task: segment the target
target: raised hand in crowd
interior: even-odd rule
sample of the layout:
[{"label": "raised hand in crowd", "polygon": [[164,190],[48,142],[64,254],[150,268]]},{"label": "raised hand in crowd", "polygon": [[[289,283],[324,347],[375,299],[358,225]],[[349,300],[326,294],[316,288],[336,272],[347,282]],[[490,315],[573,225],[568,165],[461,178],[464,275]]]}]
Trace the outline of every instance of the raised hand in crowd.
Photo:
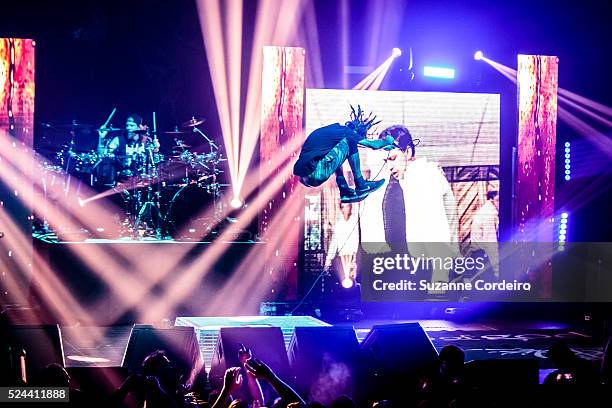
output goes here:
[{"label": "raised hand in crowd", "polygon": [[242,344],[241,344],[238,352],[239,360],[246,372],[246,376],[247,386],[253,406],[257,407],[265,405],[264,400],[263,392],[257,378],[254,373],[250,372],[246,366],[247,362],[252,358],[252,354],[251,350]]},{"label": "raised hand in crowd", "polygon": [[246,362],[245,366],[250,373],[258,379],[262,379],[267,381],[279,395],[281,397],[285,404],[297,403],[302,404],[300,406],[304,406],[305,402],[296,391],[295,391],[275,374],[270,367],[258,359],[252,358]]},{"label": "raised hand in crowd", "polygon": [[227,369],[224,376],[223,387],[217,399],[211,408],[220,408],[224,407],[227,401],[233,393],[235,394],[241,387],[243,382],[243,378],[240,367],[232,367]]}]

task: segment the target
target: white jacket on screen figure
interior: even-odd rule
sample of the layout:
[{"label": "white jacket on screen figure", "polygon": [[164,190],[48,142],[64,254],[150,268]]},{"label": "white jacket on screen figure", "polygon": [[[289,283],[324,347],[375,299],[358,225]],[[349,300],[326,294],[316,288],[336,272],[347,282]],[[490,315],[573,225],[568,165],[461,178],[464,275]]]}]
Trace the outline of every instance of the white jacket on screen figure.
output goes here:
[{"label": "white jacket on screen figure", "polygon": [[[441,169],[437,163],[428,161],[426,157],[420,157],[408,162],[398,178],[404,197],[406,221],[406,239],[411,256],[458,256],[459,252],[457,243],[458,221],[456,201],[449,183]],[[384,243],[385,239],[383,212],[383,200],[391,173],[390,168],[383,168],[378,178],[384,176],[386,181],[383,187],[369,195],[363,203],[363,207],[360,224],[363,242]],[[431,281],[448,281],[448,271],[435,271]],[[444,243],[451,243],[450,247],[445,245],[446,250],[441,250],[442,246],[422,245],[433,242]],[[365,251],[372,250],[372,246],[368,245]]]}]

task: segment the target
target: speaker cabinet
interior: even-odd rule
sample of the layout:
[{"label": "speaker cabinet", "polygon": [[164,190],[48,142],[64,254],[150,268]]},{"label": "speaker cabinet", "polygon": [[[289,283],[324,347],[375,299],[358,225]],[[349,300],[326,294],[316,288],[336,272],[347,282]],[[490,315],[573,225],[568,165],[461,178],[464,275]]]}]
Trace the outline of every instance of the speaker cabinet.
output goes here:
[{"label": "speaker cabinet", "polygon": [[204,368],[204,363],[200,351],[194,327],[155,328],[149,325],[135,325],[132,329],[122,362],[121,366],[127,369],[129,373],[138,372],[142,372],[142,362],[147,355],[157,350],[164,350],[170,361],[176,365],[180,372],[191,384]]},{"label": "speaker cabinet", "polygon": [[11,379],[14,375],[19,364],[18,355],[22,350],[25,351],[26,369],[26,375],[29,383],[31,383],[42,369],[49,364],[56,363],[65,366],[61,332],[59,325],[16,325],[6,327],[6,334],[0,341],[2,346],[1,381],[4,384],[12,381]]},{"label": "speaker cabinet", "polygon": [[296,327],[289,346],[288,357],[293,373],[293,381],[298,391],[309,399],[328,404],[337,396],[343,394],[353,397],[360,371],[359,346],[355,332],[352,327],[324,327]]},{"label": "speaker cabinet", "polygon": [[238,357],[238,352],[241,343],[252,351],[252,356],[259,359],[268,365],[278,376],[287,381],[290,375],[289,365],[282,332],[279,327],[229,327],[220,329],[217,345],[213,354],[210,376],[211,383],[215,386],[219,387],[222,383],[223,377],[226,369],[232,367],[241,367]]},{"label": "speaker cabinet", "polygon": [[[375,325],[362,342],[361,348],[367,369],[365,374],[368,387],[368,393],[376,398],[389,398],[393,395],[401,398],[407,391],[415,389],[419,379],[423,375],[437,367],[438,361],[438,354],[431,341],[419,323],[406,323],[404,324]],[[396,384],[404,384],[398,388]]]}]

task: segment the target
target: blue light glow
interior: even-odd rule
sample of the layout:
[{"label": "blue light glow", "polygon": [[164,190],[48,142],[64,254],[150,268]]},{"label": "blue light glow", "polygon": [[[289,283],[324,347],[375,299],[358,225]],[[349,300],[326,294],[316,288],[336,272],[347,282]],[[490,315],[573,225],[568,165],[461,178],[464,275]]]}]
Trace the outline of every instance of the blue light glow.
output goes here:
[{"label": "blue light glow", "polygon": [[571,159],[570,142],[566,142],[564,143],[565,149],[564,161],[565,167],[565,181],[569,181],[571,178]]},{"label": "blue light glow", "polygon": [[568,237],[568,219],[569,217],[567,212],[562,212],[560,216],[560,222],[558,226],[558,241],[560,245],[566,241]]},{"label": "blue light glow", "polygon": [[430,66],[425,66],[423,72],[425,77],[439,78],[450,79],[455,79],[455,70],[451,68],[438,67]]}]

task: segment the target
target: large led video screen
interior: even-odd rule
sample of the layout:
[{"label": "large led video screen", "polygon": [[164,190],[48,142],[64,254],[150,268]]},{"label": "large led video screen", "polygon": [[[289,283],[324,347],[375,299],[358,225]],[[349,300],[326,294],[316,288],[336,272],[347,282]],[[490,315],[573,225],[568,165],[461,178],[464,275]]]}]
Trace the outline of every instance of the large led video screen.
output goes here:
[{"label": "large led video screen", "polygon": [[22,158],[29,157],[33,142],[35,87],[35,41],[30,39],[12,38],[0,38],[0,273],[0,305],[13,304],[24,304],[28,295],[29,280],[31,276],[33,255],[30,217],[32,213],[31,204],[27,199],[32,193],[33,168],[30,161]]},{"label": "large led video screen", "polygon": [[[388,129],[407,129],[415,145],[413,154],[412,149],[377,150],[359,147],[359,154],[362,173],[366,179],[385,180],[384,185],[361,202],[342,205],[334,176],[319,188],[307,190],[306,197],[304,241],[305,269],[323,268],[338,276],[338,281],[348,286],[360,281],[359,258],[364,252],[372,252],[372,243],[392,245],[402,241],[411,253],[423,252],[410,246],[419,243],[442,243],[455,257],[486,253],[487,273],[499,278],[500,273],[497,246],[499,224],[500,94],[468,93],[308,89],[306,93],[305,135],[322,126],[337,123],[343,124],[350,118],[351,108],[359,105],[368,115],[371,111],[381,122],[369,130],[368,138],[377,139]],[[457,278],[456,271],[442,267],[434,268],[425,279],[429,282],[450,282]],[[346,161],[343,170],[349,184],[353,185],[352,170]],[[426,289],[427,294],[436,293],[435,287]],[[471,277],[464,274],[461,280]]]}]

